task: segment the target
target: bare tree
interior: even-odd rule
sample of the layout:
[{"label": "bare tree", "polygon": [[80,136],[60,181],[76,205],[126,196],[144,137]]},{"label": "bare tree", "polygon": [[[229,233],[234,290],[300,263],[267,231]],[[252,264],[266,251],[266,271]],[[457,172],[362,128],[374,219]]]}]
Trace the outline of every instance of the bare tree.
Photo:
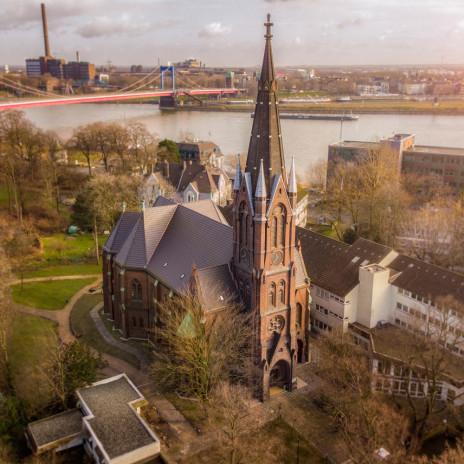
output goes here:
[{"label": "bare tree", "polygon": [[23,291],[24,274],[27,268],[29,262],[34,253],[33,243],[33,237],[23,230],[17,230],[11,239],[6,242],[5,247],[13,270],[19,273],[21,280],[21,291]]},{"label": "bare tree", "polygon": [[129,137],[130,147],[130,153],[143,174],[146,171],[150,165],[156,164],[158,151],[157,148],[157,142],[155,138],[148,130],[145,124],[137,121],[130,121],[127,128]]},{"label": "bare tree", "polygon": [[98,150],[100,151],[101,157],[105,167],[105,171],[108,172],[108,163],[112,148],[111,139],[111,125],[100,122],[96,122],[87,126],[92,135],[95,144]]},{"label": "bare tree", "polygon": [[91,164],[91,158],[92,152],[96,150],[96,145],[93,132],[90,130],[89,126],[80,126],[73,131],[73,135],[68,145],[73,149],[81,153],[86,158],[88,167],[89,175],[92,175]]},{"label": "bare tree", "polygon": [[403,416],[381,396],[372,391],[372,384],[373,378],[369,363],[365,354],[359,347],[354,345],[349,334],[335,332],[323,334],[318,345],[319,351],[319,374],[322,380],[322,386],[319,391],[315,393],[315,402],[331,416],[337,429],[341,432],[350,453],[350,458],[356,463],[370,464],[375,461],[375,451],[382,447],[386,448],[392,455],[392,462],[400,462],[406,452],[401,442],[406,439],[408,419]]},{"label": "bare tree", "polygon": [[233,379],[245,374],[245,363],[250,359],[249,344],[252,337],[251,330],[251,315],[242,311],[237,307],[229,307],[207,316],[196,298],[189,296],[170,298],[158,306],[158,317],[160,324],[155,330],[155,336],[159,338],[154,361],[151,368],[151,374],[164,389],[177,391],[183,395],[196,398],[204,402],[209,400],[213,391],[221,380]]},{"label": "bare tree", "polygon": [[311,188],[316,189],[321,191],[325,190],[326,185],[327,173],[327,162],[323,159],[319,159],[316,161],[309,165],[301,176],[300,179],[300,183]]},{"label": "bare tree", "polygon": [[246,422],[245,420],[250,414],[250,405],[252,401],[252,394],[250,389],[241,383],[234,384],[224,381],[219,382],[214,391],[210,403],[210,407],[213,413],[212,417],[216,426],[218,420],[217,415],[219,415],[219,419],[221,434],[221,441],[223,445],[220,449],[224,461],[230,464],[239,464],[248,453],[247,440],[241,437],[245,429]]},{"label": "bare tree", "polygon": [[121,159],[122,171],[124,174],[127,169],[127,158],[129,147],[129,134],[127,129],[116,123],[108,125],[107,129],[112,151]]}]

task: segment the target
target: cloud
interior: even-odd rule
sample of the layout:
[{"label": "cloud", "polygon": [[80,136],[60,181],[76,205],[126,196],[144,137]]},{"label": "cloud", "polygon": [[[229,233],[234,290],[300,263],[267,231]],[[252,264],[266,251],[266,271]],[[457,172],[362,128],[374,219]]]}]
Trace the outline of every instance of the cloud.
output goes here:
[{"label": "cloud", "polygon": [[336,24],[337,29],[341,29],[340,30],[344,29],[348,27],[353,27],[359,26],[365,23],[373,18],[373,15],[370,13],[363,13],[361,16],[353,18],[346,19],[341,21]]},{"label": "cloud", "polygon": [[124,34],[129,35],[140,35],[148,29],[149,25],[136,21],[128,16],[126,13],[117,18],[105,16],[99,16],[94,18],[88,22],[82,27],[77,30],[78,34],[85,38],[91,38]]},{"label": "cloud", "polygon": [[200,38],[201,37],[212,37],[225,36],[231,33],[232,31],[232,27],[228,26],[224,26],[220,23],[218,22],[214,22],[207,25],[205,25],[199,33]]}]

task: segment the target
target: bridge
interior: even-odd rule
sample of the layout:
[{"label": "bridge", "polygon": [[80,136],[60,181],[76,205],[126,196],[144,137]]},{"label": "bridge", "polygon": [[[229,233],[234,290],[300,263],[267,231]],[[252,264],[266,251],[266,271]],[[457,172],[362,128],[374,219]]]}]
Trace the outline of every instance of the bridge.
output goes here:
[{"label": "bridge", "polygon": [[237,89],[190,89],[182,90],[180,89],[175,91],[158,91],[148,92],[128,93],[100,95],[68,97],[60,98],[48,98],[25,101],[20,101],[0,103],[0,111],[5,110],[18,109],[41,106],[49,106],[70,104],[93,103],[120,100],[124,100],[159,97],[160,99],[166,97],[174,99],[178,96],[224,95],[236,94]]},{"label": "bridge", "polygon": [[[174,76],[175,70],[173,66],[161,66],[154,70],[146,76],[129,86],[112,93],[103,93],[91,95],[75,96],[63,96],[36,89],[11,80],[5,77],[0,77],[0,84],[15,90],[29,93],[37,97],[29,100],[17,100],[0,103],[0,111],[41,106],[48,106],[72,104],[92,103],[147,98],[160,98],[160,108],[174,108],[176,105],[176,98],[182,96],[187,96],[197,100],[201,100],[197,97],[204,95],[218,95],[223,96],[236,94],[238,90],[229,88],[217,88],[213,89],[205,88],[194,88],[198,86],[186,76],[177,77],[178,80],[187,79],[191,81],[192,88],[188,88],[189,84],[184,88],[176,89]],[[170,73],[172,89],[164,90],[164,73],[166,70]],[[161,79],[161,89],[152,91],[140,90],[145,87],[150,86],[158,79]],[[139,86],[136,88],[131,88],[135,86]]]}]

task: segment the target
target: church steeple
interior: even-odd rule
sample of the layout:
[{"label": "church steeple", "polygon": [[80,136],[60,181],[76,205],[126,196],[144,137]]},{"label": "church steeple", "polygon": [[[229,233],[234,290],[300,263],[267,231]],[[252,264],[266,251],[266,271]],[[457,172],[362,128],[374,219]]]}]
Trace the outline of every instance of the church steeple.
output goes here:
[{"label": "church steeple", "polygon": [[258,174],[261,160],[263,160],[263,168],[266,190],[269,194],[272,190],[275,175],[280,174],[286,187],[287,181],[279,116],[277,98],[277,92],[271,42],[272,37],[271,28],[274,24],[270,22],[270,15],[268,14],[266,23],[265,48],[262,69],[258,87],[258,92],[255,113],[246,166],[246,172],[251,172],[252,188],[254,193],[258,179]]}]

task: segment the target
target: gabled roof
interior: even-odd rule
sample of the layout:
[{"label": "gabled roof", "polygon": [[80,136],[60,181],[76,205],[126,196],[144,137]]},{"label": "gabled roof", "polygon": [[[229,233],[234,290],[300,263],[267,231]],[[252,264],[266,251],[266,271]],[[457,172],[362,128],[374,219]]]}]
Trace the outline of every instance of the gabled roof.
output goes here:
[{"label": "gabled roof", "polygon": [[190,278],[191,271],[194,264],[200,269],[225,264],[230,260],[233,252],[233,237],[232,228],[182,205],[178,205],[176,210],[151,260],[147,266],[147,270],[162,280],[168,286],[181,293],[186,291]]},{"label": "gabled roof", "polygon": [[182,206],[197,212],[212,219],[220,222],[226,225],[231,225],[224,217],[222,213],[221,209],[214,201],[207,199],[208,200],[194,201],[196,202],[184,203]]},{"label": "gabled roof", "polygon": [[117,256],[114,260],[123,267],[140,268],[145,267],[151,258],[163,235],[172,217],[176,210],[177,205],[169,205],[165,206],[158,206],[154,208],[147,208],[141,213],[137,222]]},{"label": "gabled roof", "polygon": [[346,296],[359,282],[359,266],[381,262],[392,250],[376,243],[363,239],[358,239],[354,244],[350,245],[324,236],[297,226],[296,235],[300,241],[302,254],[305,266],[312,283],[331,292],[340,297]]},{"label": "gabled roof", "polygon": [[118,252],[123,245],[125,240],[137,221],[141,213],[137,212],[127,211],[122,213],[117,222],[110,235],[106,241],[103,247],[103,251],[108,252]]},{"label": "gabled roof", "polygon": [[227,264],[211,267],[198,270],[197,275],[197,280],[199,287],[199,291],[200,301],[207,311],[212,311],[236,304],[240,304],[240,298],[232,275]]},{"label": "gabled roof", "polygon": [[400,272],[393,280],[394,285],[421,296],[430,297],[435,303],[437,298],[443,297],[450,295],[462,303],[464,303],[464,276],[440,267],[400,254],[390,263],[388,267]]}]

